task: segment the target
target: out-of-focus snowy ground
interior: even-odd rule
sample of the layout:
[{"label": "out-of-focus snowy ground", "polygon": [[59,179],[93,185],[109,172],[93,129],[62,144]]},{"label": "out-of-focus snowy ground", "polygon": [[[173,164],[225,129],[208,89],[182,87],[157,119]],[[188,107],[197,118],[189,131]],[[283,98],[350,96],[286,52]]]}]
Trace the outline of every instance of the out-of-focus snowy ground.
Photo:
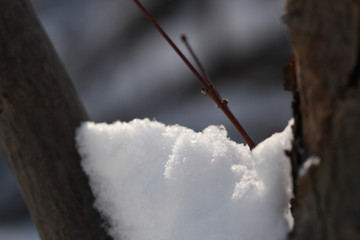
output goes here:
[{"label": "out-of-focus snowy ground", "polygon": [[[115,120],[128,121],[135,118],[154,118],[166,124],[178,124],[200,131],[210,125],[225,125],[231,138],[238,142],[243,142],[224,116],[210,99],[200,94],[200,85],[185,66],[130,0],[32,0],[42,22],[72,78],[80,96],[92,120],[112,122]],[[291,96],[282,89],[282,68],[291,55],[285,27],[281,20],[285,0],[204,0],[194,1],[190,0],[156,1],[142,0],[143,4],[147,6],[182,50],[188,55],[178,38],[180,33],[186,33],[192,45],[205,66],[222,96],[228,98],[230,107],[257,143],[275,132],[282,130],[291,116],[290,104]],[[38,239],[35,231],[30,222],[14,180],[11,176],[5,161],[1,158],[0,177],[0,239]]]},{"label": "out-of-focus snowy ground", "polygon": [[0,239],[7,240],[35,240],[40,239],[37,232],[32,223],[30,220],[29,220],[22,222],[18,222],[15,224],[5,224],[0,226]]}]

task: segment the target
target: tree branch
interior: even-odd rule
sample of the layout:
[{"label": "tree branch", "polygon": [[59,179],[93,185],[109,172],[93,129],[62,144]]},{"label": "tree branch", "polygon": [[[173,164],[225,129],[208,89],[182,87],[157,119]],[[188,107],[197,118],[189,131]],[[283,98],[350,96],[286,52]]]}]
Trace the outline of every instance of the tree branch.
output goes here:
[{"label": "tree branch", "polygon": [[0,0],[0,140],[0,145],[12,170],[16,177],[37,228],[42,239],[73,240],[86,239],[110,239],[102,227],[102,220],[99,213],[93,208],[94,198],[89,187],[88,180],[80,165],[80,158],[75,148],[74,134],[81,121],[89,119],[78,98],[75,90],[65,70],[37,19],[29,0]]},{"label": "tree branch", "polygon": [[296,59],[296,83],[298,94],[301,119],[298,123],[304,149],[300,149],[295,143],[294,148],[298,148],[296,152],[302,154],[301,160],[314,155],[320,158],[320,164],[310,169],[306,175],[296,181],[296,185],[295,228],[290,239],[299,240],[312,239],[316,240],[329,239],[360,239],[360,180],[359,176],[360,166],[359,156],[360,136],[360,96],[358,67],[360,39],[360,6],[359,1],[343,0],[345,1],[330,0],[326,1],[320,0],[304,1],[288,0],[285,20],[288,26]]}]

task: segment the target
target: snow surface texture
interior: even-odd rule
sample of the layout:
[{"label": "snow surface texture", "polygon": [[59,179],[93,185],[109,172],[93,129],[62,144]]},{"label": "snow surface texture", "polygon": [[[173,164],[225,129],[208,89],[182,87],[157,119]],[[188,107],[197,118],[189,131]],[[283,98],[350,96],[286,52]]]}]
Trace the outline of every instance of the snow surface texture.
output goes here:
[{"label": "snow surface texture", "polygon": [[289,149],[292,137],[291,122],[283,132],[275,134],[261,143],[251,152],[247,146],[236,143],[228,139],[226,130],[220,126],[210,126],[198,134],[192,130],[178,125],[168,126],[155,121],[136,119],[128,123],[118,121],[112,124],[86,122],[78,129],[76,138],[79,151],[82,157],[83,168],[90,178],[90,184],[96,198],[95,206],[109,222],[109,232],[115,239],[140,240],[158,239],[163,240],[273,240],[284,239],[292,225],[292,219],[289,212],[289,200],[291,196],[290,163],[283,150]]}]

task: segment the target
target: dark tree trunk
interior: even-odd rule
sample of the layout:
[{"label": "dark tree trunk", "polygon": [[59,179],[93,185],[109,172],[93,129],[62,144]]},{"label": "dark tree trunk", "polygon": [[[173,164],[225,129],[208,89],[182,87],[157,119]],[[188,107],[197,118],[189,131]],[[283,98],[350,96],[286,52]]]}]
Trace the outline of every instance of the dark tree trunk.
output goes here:
[{"label": "dark tree trunk", "polygon": [[290,239],[339,240],[360,239],[360,94],[359,90],[360,50],[360,5],[358,0],[288,0],[285,20],[288,26],[296,59],[296,91],[299,97],[299,110],[300,114],[297,119],[297,129],[302,129],[298,135],[294,150],[297,154],[297,159],[293,159],[299,166],[305,158],[312,155],[320,157],[320,164],[316,167],[311,168],[305,177],[296,180],[295,229]]},{"label": "dark tree trunk", "polygon": [[102,227],[102,221],[100,215],[93,207],[94,198],[89,187],[87,178],[80,165],[80,158],[76,151],[74,138],[75,130],[81,121],[87,120],[87,116],[78,98],[71,82],[47,37],[39,23],[32,7],[28,0],[0,0],[0,146],[4,153],[11,168],[17,179],[41,238],[62,240],[110,239]]}]

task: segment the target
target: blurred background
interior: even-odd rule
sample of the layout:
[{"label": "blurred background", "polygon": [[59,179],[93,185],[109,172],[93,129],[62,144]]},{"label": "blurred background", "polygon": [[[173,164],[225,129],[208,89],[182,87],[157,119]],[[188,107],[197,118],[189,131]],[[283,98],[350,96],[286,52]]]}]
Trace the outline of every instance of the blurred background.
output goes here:
[{"label": "blurred background", "polygon": [[[184,64],[131,0],[31,0],[42,23],[65,65],[84,104],[92,120],[98,122],[128,121],[135,118],[148,118],[157,120],[167,124],[179,124],[200,131],[212,124],[225,126],[231,139],[238,142],[244,142],[222,112],[216,108],[212,100],[200,93],[201,85]],[[284,11],[285,0],[160,0],[154,1],[142,0],[143,4],[147,7],[178,46],[188,57],[188,53],[179,39],[180,33],[186,33],[193,48],[200,58],[221,95],[229,100],[229,106],[255,142],[259,142],[285,127],[291,116],[291,94],[283,90],[282,69],[292,55],[285,25],[280,21]],[[0,240],[28,240],[39,239],[13,177],[4,158],[0,152]]]}]

